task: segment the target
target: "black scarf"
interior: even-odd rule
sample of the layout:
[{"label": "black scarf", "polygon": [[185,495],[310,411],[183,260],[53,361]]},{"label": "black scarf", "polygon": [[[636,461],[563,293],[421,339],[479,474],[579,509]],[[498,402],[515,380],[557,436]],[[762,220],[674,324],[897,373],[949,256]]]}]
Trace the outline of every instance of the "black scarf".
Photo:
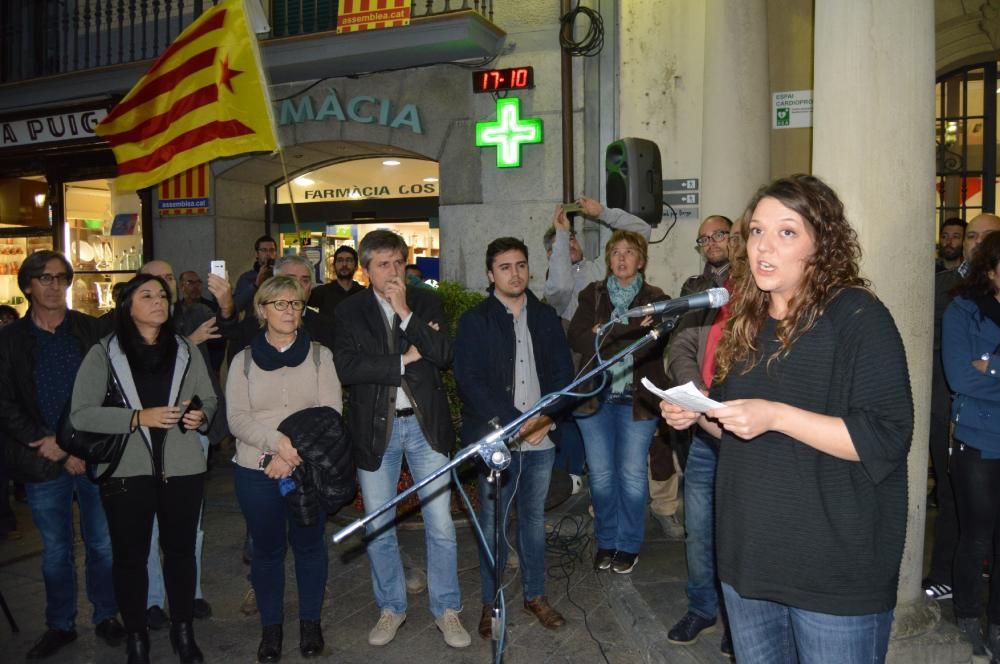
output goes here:
[{"label": "black scarf", "polygon": [[305,360],[309,352],[311,343],[310,337],[304,329],[300,329],[292,345],[286,351],[280,352],[266,340],[266,329],[261,329],[251,342],[250,349],[253,361],[260,368],[265,371],[272,371],[285,367],[298,366]]}]

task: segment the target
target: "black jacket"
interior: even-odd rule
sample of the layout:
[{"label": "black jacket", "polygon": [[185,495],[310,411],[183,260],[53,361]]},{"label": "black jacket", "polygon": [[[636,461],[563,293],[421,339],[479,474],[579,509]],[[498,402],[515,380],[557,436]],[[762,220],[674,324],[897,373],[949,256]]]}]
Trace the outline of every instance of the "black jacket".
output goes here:
[{"label": "black jacket", "polygon": [[[61,465],[42,459],[28,444],[56,432],[48,430],[38,406],[34,376],[35,364],[35,338],[32,333],[31,310],[24,317],[13,322],[0,332],[0,432],[2,436],[3,462],[12,478],[21,481],[39,482],[54,479],[61,471]],[[70,334],[80,342],[81,359],[101,337],[101,325],[97,318],[69,309],[66,314]]]},{"label": "black jacket", "polygon": [[[405,331],[397,328],[396,351],[390,353],[387,331],[374,290],[370,288],[344,300],[338,305],[335,320],[334,360],[341,384],[349,388],[346,407],[348,426],[354,446],[354,458],[359,470],[374,471],[379,468],[390,436],[397,388],[403,385],[408,392],[423,434],[433,450],[447,455],[456,441],[441,373],[451,365],[452,351],[442,304],[437,295],[428,289],[407,288],[406,301],[413,314]],[[405,366],[405,375],[400,372],[401,355],[411,345],[417,346],[423,359]],[[434,323],[441,329],[435,330],[429,323]]]},{"label": "black jacket", "polygon": [[[503,426],[522,414],[514,404],[514,384],[515,341],[513,319],[504,306],[493,294],[480,304],[466,312],[459,321],[455,344],[455,375],[462,401],[462,444],[467,445],[474,443],[488,433],[488,422],[496,416]],[[527,321],[540,388],[542,396],[563,388],[573,380],[574,372],[569,348],[559,316],[552,307],[542,302],[528,289],[526,307]],[[568,404],[562,399],[544,412],[558,421],[558,412]],[[558,437],[558,427],[552,431],[554,442]]]},{"label": "black jacket", "polygon": [[356,475],[352,460],[350,439],[340,414],[333,408],[322,406],[299,411],[282,420],[277,429],[290,438],[303,461],[291,474],[297,487],[285,498],[298,525],[309,526],[324,520],[328,513],[333,513],[353,501],[356,491]]}]

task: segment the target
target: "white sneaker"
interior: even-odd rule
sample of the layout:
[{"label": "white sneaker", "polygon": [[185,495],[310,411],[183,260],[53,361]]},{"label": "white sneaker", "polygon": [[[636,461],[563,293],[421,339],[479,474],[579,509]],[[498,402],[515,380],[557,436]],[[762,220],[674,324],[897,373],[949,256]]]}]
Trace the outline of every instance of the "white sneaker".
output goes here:
[{"label": "white sneaker", "polygon": [[368,639],[369,644],[375,646],[382,646],[388,644],[394,639],[399,628],[406,619],[406,614],[397,614],[388,609],[383,609],[379,620],[375,627],[370,631]]},{"label": "white sneaker", "polygon": [[664,515],[653,513],[654,517],[659,524],[663,532],[666,539],[677,541],[684,541],[685,537],[685,530],[676,513],[671,515]]},{"label": "white sneaker", "polygon": [[461,648],[468,647],[471,643],[471,637],[461,624],[458,614],[454,609],[446,609],[441,617],[435,620],[435,624],[442,633],[446,644],[454,648]]}]

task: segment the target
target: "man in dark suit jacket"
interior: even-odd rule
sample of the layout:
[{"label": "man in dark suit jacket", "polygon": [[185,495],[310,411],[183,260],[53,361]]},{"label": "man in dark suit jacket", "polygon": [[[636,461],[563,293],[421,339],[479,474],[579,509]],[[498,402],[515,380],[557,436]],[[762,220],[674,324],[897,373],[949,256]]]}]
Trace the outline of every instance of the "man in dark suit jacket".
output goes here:
[{"label": "man in dark suit jacket", "polygon": [[[372,287],[339,303],[335,318],[334,358],[340,382],[349,389],[347,416],[365,507],[368,513],[394,497],[404,456],[415,481],[419,481],[447,463],[455,439],[441,374],[451,363],[452,349],[440,300],[430,289],[406,289],[405,268],[408,249],[401,237],[385,229],[367,233],[360,245],[361,264]],[[472,642],[457,617],[462,605],[457,574],[457,545],[450,510],[449,476],[445,473],[419,491],[426,535],[430,608],[448,646],[466,647]],[[368,636],[371,646],[390,643],[406,616],[407,600],[403,569],[390,510],[369,524],[367,549],[371,564],[375,598],[382,615]]]}]

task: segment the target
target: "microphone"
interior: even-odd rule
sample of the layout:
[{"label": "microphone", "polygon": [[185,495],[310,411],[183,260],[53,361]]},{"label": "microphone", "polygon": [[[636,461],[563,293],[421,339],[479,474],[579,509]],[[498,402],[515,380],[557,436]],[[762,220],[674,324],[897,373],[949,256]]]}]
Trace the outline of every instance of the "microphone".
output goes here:
[{"label": "microphone", "polygon": [[724,288],[713,288],[702,292],[693,294],[680,298],[662,301],[651,304],[633,308],[626,312],[623,318],[645,317],[651,315],[678,315],[693,310],[718,308],[728,303],[730,296],[729,292]]}]

